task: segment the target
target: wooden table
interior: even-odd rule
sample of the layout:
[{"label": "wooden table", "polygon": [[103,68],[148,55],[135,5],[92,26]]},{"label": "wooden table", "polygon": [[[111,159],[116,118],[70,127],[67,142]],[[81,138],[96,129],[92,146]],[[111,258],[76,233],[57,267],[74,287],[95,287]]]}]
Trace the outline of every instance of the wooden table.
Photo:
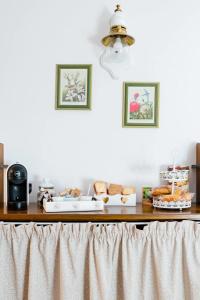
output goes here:
[{"label": "wooden table", "polygon": [[180,211],[176,210],[170,211],[158,209],[154,208],[150,206],[143,206],[139,202],[136,207],[122,207],[118,206],[106,207],[104,211],[98,212],[67,213],[46,213],[43,209],[38,207],[36,203],[31,203],[27,211],[10,211],[8,212],[6,208],[2,206],[0,208],[0,221],[11,222],[31,222],[29,221],[38,222],[143,222],[152,221],[159,220],[157,221],[178,220],[191,220],[200,221],[200,205],[193,204],[191,208]]}]

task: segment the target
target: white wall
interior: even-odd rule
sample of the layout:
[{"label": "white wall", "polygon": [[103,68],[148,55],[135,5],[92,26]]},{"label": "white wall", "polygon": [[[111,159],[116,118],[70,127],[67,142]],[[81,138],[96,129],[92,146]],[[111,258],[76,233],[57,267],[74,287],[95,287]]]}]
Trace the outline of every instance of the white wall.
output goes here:
[{"label": "white wall", "polygon": [[[199,81],[200,77],[200,41],[199,37],[200,19],[200,2],[196,0],[172,0],[164,1],[156,0],[124,1],[120,2],[126,14],[129,32],[135,37],[136,43],[133,49],[135,64],[127,73],[122,80],[114,81],[99,65],[98,60],[102,50],[100,40],[108,31],[108,21],[117,1],[109,0],[75,0],[71,1],[63,0],[0,0],[0,142],[5,143],[5,158],[8,163],[19,161],[27,167],[36,192],[38,184],[43,177],[49,177],[60,191],[66,186],[79,186],[85,189],[91,180],[97,179],[126,184],[135,184],[139,193],[142,185],[157,185],[159,181],[159,170],[161,166],[172,163],[173,150],[177,152],[177,162],[190,164],[195,161],[195,143],[199,141],[200,131],[199,117],[200,111]],[[146,129],[122,128],[121,124],[122,114],[122,81],[160,81],[160,129]],[[93,64],[92,97],[92,111],[58,111],[54,110],[55,92],[55,64],[63,63]]]}]

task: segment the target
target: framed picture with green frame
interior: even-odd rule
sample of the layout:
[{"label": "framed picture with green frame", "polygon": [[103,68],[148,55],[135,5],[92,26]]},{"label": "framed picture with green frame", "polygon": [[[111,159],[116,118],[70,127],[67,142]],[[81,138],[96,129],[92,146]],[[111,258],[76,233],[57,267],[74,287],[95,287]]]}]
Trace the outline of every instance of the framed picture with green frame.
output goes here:
[{"label": "framed picture with green frame", "polygon": [[56,67],[56,109],[61,110],[65,110],[69,109],[74,110],[91,110],[91,97],[92,65],[78,64],[57,64]]},{"label": "framed picture with green frame", "polygon": [[160,86],[158,82],[125,82],[124,85],[123,113],[123,127],[146,128],[159,127],[159,86]]}]

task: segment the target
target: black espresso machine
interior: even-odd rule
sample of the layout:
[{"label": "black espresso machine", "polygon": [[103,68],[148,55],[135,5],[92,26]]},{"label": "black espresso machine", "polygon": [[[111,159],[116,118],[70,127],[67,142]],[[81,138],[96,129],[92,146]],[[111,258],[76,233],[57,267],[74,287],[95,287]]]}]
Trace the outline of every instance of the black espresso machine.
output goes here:
[{"label": "black espresso machine", "polygon": [[26,210],[28,206],[29,202],[29,193],[30,193],[32,189],[32,185],[28,183],[28,176],[27,169],[22,165],[18,163],[17,163],[10,166],[7,172],[7,205],[8,209],[15,210]]}]

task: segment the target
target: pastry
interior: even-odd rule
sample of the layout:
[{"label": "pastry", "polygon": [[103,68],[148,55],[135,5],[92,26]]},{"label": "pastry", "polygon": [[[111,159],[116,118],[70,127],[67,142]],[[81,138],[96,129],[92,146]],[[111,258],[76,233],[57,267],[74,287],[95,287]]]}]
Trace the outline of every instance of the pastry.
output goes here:
[{"label": "pastry", "polygon": [[167,186],[162,186],[164,187],[160,187],[153,189],[152,195],[155,196],[163,195],[167,195],[171,193],[171,188]]},{"label": "pastry", "polygon": [[191,201],[193,194],[185,191],[183,190],[176,190],[174,194],[176,196],[177,196],[179,201]]},{"label": "pastry", "polygon": [[164,195],[160,197],[160,200],[164,202],[165,201],[169,202],[174,201],[172,202],[181,201],[191,201],[193,194],[191,193],[186,192],[182,190],[176,190],[173,195]]},{"label": "pastry", "polygon": [[79,197],[81,193],[80,189],[76,188],[74,189],[72,189],[70,193],[71,196],[74,197]]},{"label": "pastry", "polygon": [[165,201],[170,202],[174,201],[173,202],[178,200],[178,196],[174,195],[165,195],[161,197],[160,200],[164,202]]},{"label": "pastry", "polygon": [[67,188],[62,192],[60,192],[60,196],[64,197],[65,196],[79,197],[81,193],[80,189],[76,188],[72,189],[71,188]]},{"label": "pastry", "polygon": [[61,197],[62,196],[70,195],[71,189],[70,188],[66,188],[64,191],[59,193]]}]

